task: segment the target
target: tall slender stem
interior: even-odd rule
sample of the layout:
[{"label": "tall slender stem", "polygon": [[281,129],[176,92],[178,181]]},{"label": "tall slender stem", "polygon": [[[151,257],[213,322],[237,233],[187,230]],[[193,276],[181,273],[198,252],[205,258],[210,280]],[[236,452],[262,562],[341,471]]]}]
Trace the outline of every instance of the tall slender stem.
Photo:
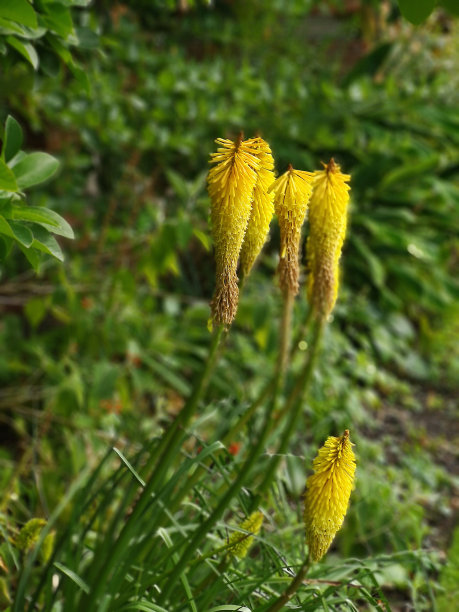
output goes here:
[{"label": "tall slender stem", "polygon": [[272,399],[266,410],[263,424],[258,439],[241,467],[238,475],[231,486],[227,490],[211,514],[200,526],[185,549],[163,589],[158,604],[164,603],[172,590],[176,579],[184,569],[187,563],[203,540],[228,507],[231,501],[239,492],[247,481],[251,471],[261,452],[269,434],[272,414],[276,407],[277,400],[283,376],[283,369],[287,362],[289,345],[291,314],[293,302],[293,296],[289,297],[287,292],[284,297],[284,306],[279,339],[280,343],[279,356],[275,375]]},{"label": "tall slender stem", "polygon": [[310,566],[310,561],[309,556],[306,560],[302,565],[293,579],[282,595],[264,612],[277,612],[283,609],[284,605],[289,601],[290,601],[297,591],[302,584],[304,579],[306,576]]},{"label": "tall slender stem", "polygon": [[270,462],[264,477],[258,488],[257,494],[253,499],[251,505],[251,509],[257,506],[263,493],[270,485],[281,459],[287,448],[289,441],[301,414],[302,402],[304,395],[310,384],[315,363],[319,349],[324,325],[322,320],[316,322],[309,355],[293,389],[288,398],[280,414],[280,418],[285,414],[289,414],[289,418],[283,432],[281,440],[275,454]]},{"label": "tall slender stem", "polygon": [[[218,351],[224,330],[224,326],[220,325],[214,332],[207,359],[205,364],[194,386],[191,394],[181,411],[163,437],[159,445],[154,454],[154,458],[159,457],[157,465],[164,465],[166,458],[172,454],[172,449],[175,450],[175,445],[180,435],[180,430],[185,430],[194,413],[197,405],[203,394],[207,386],[210,375],[214,367],[218,357]],[[153,467],[147,464],[147,469]]]},{"label": "tall slender stem", "polygon": [[280,376],[282,380],[288,364],[291,339],[291,325],[294,296],[291,290],[287,289],[284,293],[283,310],[281,323],[279,352],[277,366],[277,376]]},{"label": "tall slender stem", "polygon": [[147,482],[138,501],[135,506],[131,515],[121,531],[111,550],[110,555],[99,568],[94,583],[94,589],[90,596],[85,597],[89,611],[99,605],[98,599],[107,586],[107,582],[113,569],[117,564],[120,556],[128,545],[132,530],[147,506],[151,502],[153,493],[158,486],[177,453],[177,447],[181,440],[181,430],[187,427],[196,407],[204,392],[211,372],[217,360],[218,350],[223,333],[225,327],[219,326],[214,332],[207,360],[190,396],[182,410],[160,443],[149,466],[151,470],[154,464],[154,459],[159,456],[156,464],[156,468]]}]

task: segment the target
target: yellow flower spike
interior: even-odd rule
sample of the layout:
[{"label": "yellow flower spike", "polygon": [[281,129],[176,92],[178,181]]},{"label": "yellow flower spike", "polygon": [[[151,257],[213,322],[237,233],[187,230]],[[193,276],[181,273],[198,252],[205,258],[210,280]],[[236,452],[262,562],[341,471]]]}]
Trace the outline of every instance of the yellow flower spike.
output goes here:
[{"label": "yellow flower spike", "polygon": [[235,142],[223,139],[215,140],[220,146],[216,153],[212,154],[210,162],[216,164],[208,173],[208,189],[211,201],[211,217],[212,231],[215,245],[216,267],[216,288],[211,305],[213,321],[217,324],[231,325],[236,314],[239,294],[238,289],[237,264],[251,210],[252,193],[256,182],[259,163],[257,147],[253,145],[253,140],[242,141],[242,136]]},{"label": "yellow flower spike", "polygon": [[240,267],[243,277],[248,276],[267,238],[270,224],[274,211],[273,201],[274,197],[274,193],[268,193],[268,189],[273,183],[275,179],[274,170],[274,162],[271,150],[267,142],[260,138],[253,138],[254,145],[257,149],[257,154],[260,164],[257,173],[257,180],[253,192],[252,209],[242,247],[240,257]]},{"label": "yellow flower spike", "polygon": [[307,243],[308,286],[307,287],[308,299],[317,317],[325,319],[331,312],[337,299],[339,281],[339,261],[346,232],[347,220],[347,212],[350,188],[347,184],[351,177],[341,173],[339,165],[332,158],[328,165],[324,164],[324,170],[315,172],[312,195],[309,205],[309,219],[310,231]]},{"label": "yellow flower spike", "polygon": [[306,485],[306,491],[304,501],[304,519],[306,531],[306,540],[308,544],[310,555],[313,561],[319,561],[327,552],[337,532],[341,528],[348,506],[350,496],[353,485],[356,466],[355,457],[349,437],[349,429],[340,437],[330,436],[319,450],[313,464],[315,473],[308,478]]},{"label": "yellow flower spike", "polygon": [[240,529],[249,533],[244,533],[240,531],[234,531],[229,538],[227,552],[241,559],[246,556],[253,542],[253,536],[258,535],[262,526],[264,517],[261,511],[254,512],[239,525]]},{"label": "yellow flower spike", "polygon": [[271,185],[269,192],[274,193],[274,208],[278,219],[280,230],[280,259],[278,269],[280,286],[283,292],[290,292],[294,295],[298,294],[299,284],[299,246],[302,226],[304,222],[311,193],[314,174],[310,172],[295,170],[290,165],[288,170]]}]

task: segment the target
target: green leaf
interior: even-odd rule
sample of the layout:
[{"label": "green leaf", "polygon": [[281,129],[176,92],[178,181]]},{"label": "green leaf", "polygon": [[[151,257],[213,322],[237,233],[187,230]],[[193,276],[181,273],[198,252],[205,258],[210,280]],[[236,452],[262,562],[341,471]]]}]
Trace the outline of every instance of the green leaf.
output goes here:
[{"label": "green leaf", "polygon": [[12,238],[27,248],[31,247],[33,240],[33,235],[29,228],[23,224],[19,222],[11,221],[8,222],[3,216],[0,216],[0,233]]},{"label": "green leaf", "polygon": [[21,125],[10,115],[6,119],[2,155],[5,161],[7,162],[15,156],[21,148],[23,140],[23,135]]},{"label": "green leaf", "polygon": [[372,50],[369,54],[364,56],[350,71],[343,79],[343,86],[346,87],[359,78],[363,76],[373,76],[381,67],[388,56],[393,46],[392,43],[383,43]]},{"label": "green leaf", "polygon": [[435,6],[435,0],[398,0],[399,7],[402,14],[406,19],[415,25],[418,25],[428,18]]},{"label": "green leaf", "polygon": [[0,159],[0,190],[3,190],[13,192],[18,192],[18,187],[15,176],[11,169],[5,164],[3,160]]},{"label": "green leaf", "polygon": [[26,156],[14,167],[14,173],[16,176],[18,186],[23,189],[43,182],[52,176],[56,171],[59,165],[59,161],[47,153],[37,152]]},{"label": "green leaf", "polygon": [[69,568],[58,562],[54,562],[54,566],[74,582],[80,589],[86,593],[90,592],[89,586],[83,581],[81,577],[77,575],[74,571]]},{"label": "green leaf", "polygon": [[21,244],[26,248],[29,248],[32,244],[34,237],[30,229],[24,224],[20,222],[10,220],[9,224],[13,232],[14,238]]},{"label": "green leaf", "polygon": [[74,234],[72,228],[66,220],[58,214],[53,211],[43,207],[21,206],[14,206],[11,212],[11,218],[18,220],[23,220],[43,225],[48,231],[73,240]]},{"label": "green leaf", "polygon": [[39,59],[34,47],[29,43],[23,42],[13,36],[9,36],[6,40],[6,42],[27,59],[32,66],[36,70],[39,64]]},{"label": "green leaf", "polygon": [[71,14],[69,8],[57,3],[49,3],[45,5],[46,13],[41,15],[41,19],[48,29],[54,32],[65,39],[73,32],[73,24]]},{"label": "green leaf", "polygon": [[11,239],[5,236],[0,236],[0,262],[4,261],[8,255],[11,249],[12,243]]},{"label": "green leaf", "polygon": [[34,28],[37,27],[37,16],[31,4],[26,0],[11,0],[8,2],[4,1],[0,3],[0,17],[10,19],[28,27]]},{"label": "green leaf", "polygon": [[442,0],[438,3],[449,11],[452,15],[459,16],[459,4],[458,0]]},{"label": "green leaf", "polygon": [[64,261],[64,257],[61,249],[55,238],[44,228],[39,225],[33,228],[33,235],[34,239],[31,246],[41,251],[51,255],[60,261]]},{"label": "green leaf", "polygon": [[32,248],[26,248],[19,244],[18,245],[20,249],[31,265],[36,272],[38,271],[41,260],[40,254]]}]

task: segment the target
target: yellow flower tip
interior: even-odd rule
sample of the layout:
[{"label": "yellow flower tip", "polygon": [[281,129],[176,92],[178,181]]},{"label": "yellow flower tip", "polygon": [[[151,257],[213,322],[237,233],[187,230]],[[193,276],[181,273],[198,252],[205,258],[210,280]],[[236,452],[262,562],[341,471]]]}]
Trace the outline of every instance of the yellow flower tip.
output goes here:
[{"label": "yellow flower tip", "polygon": [[350,495],[353,487],[356,466],[355,457],[350,440],[349,430],[345,430],[341,437],[330,436],[319,450],[317,455],[313,462],[314,474],[309,477],[306,484],[306,491],[304,501],[304,519],[308,546],[310,555],[313,561],[319,561],[327,552],[337,532],[341,527],[348,507]]},{"label": "yellow flower tip", "polygon": [[234,531],[231,535],[228,541],[228,553],[238,557],[240,559],[244,558],[247,554],[253,542],[254,536],[258,535],[262,526],[264,517],[261,511],[254,512],[242,522],[239,526],[240,531]]},{"label": "yellow flower tip", "polygon": [[267,238],[270,224],[274,211],[273,200],[275,195],[267,191],[275,179],[274,170],[274,161],[271,150],[267,142],[260,137],[256,137],[251,140],[259,162],[259,166],[257,172],[257,179],[254,188],[252,198],[252,207],[240,255],[240,269],[243,278],[247,277],[251,270]]},{"label": "yellow flower tip", "polygon": [[215,247],[216,267],[216,289],[212,303],[212,313],[216,323],[231,324],[236,314],[238,298],[237,279],[236,271],[240,252],[252,208],[252,195],[257,179],[257,171],[260,164],[257,147],[252,140],[243,141],[241,133],[236,142],[225,139],[217,139],[218,148],[216,153],[211,154],[211,163],[215,164],[210,170],[208,176],[208,187],[211,203],[211,224]]},{"label": "yellow flower tip", "polygon": [[328,164],[322,163],[324,170],[315,172],[312,194],[309,205],[309,216],[310,232],[307,243],[308,291],[308,299],[317,317],[325,319],[332,311],[337,299],[339,283],[339,261],[346,231],[347,221],[347,212],[349,197],[349,185],[350,175],[342,174],[339,166],[332,157]]},{"label": "yellow flower tip", "polygon": [[302,226],[304,222],[311,193],[314,173],[296,170],[289,164],[287,171],[272,184],[268,191],[274,193],[274,209],[278,219],[280,231],[280,257],[278,271],[280,287],[283,292],[290,292],[295,296],[299,291],[299,251]]}]

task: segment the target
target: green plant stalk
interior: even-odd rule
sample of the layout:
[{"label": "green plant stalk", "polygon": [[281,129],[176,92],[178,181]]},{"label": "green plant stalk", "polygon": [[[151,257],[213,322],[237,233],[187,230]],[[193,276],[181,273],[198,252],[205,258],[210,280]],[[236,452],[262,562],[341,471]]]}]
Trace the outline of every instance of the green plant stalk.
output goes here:
[{"label": "green plant stalk", "polygon": [[312,379],[312,375],[320,346],[324,327],[324,321],[318,320],[315,326],[309,356],[305,364],[298,377],[297,381],[280,414],[280,420],[285,414],[289,414],[289,418],[283,433],[279,446],[268,467],[264,477],[258,488],[257,494],[253,499],[251,505],[251,511],[258,505],[263,493],[270,485],[283,455],[286,451],[291,436],[296,427],[301,414],[302,402],[304,395],[308,388]]},{"label": "green plant stalk", "polygon": [[[291,294],[284,298],[280,338],[280,350],[276,368],[275,378],[267,384],[259,396],[249,407],[237,422],[225,435],[221,441],[225,445],[232,441],[237,434],[244,426],[253,415],[258,407],[262,404],[270,392],[274,391],[278,375],[283,375],[288,359],[292,357],[288,353],[290,345],[291,323],[291,319],[293,304],[293,297]],[[194,474],[189,477],[185,485],[180,490],[169,506],[170,513],[174,513],[177,510],[181,502],[197,483],[205,471],[207,466],[213,460],[209,458],[204,465],[199,465]]]},{"label": "green plant stalk", "polygon": [[282,382],[288,364],[291,339],[291,327],[294,296],[290,290],[286,290],[284,294],[282,319],[281,324],[280,343],[276,377],[280,377]]},{"label": "green plant stalk", "polygon": [[[152,460],[147,463],[146,469],[147,471],[153,467],[154,459],[159,456],[157,464],[162,466],[166,460],[168,456],[172,455],[172,451],[175,450],[175,445],[180,437],[180,429],[185,430],[196,409],[198,403],[206,389],[210,375],[217,361],[218,355],[218,351],[224,330],[224,326],[219,326],[214,332],[207,359],[204,367],[194,387],[191,395],[185,405],[163,437],[158,447],[152,456]],[[157,476],[157,470],[154,475]]]},{"label": "green plant stalk", "polygon": [[291,330],[291,313],[293,302],[293,297],[287,293],[284,296],[283,313],[280,331],[280,348],[275,377],[273,394],[271,402],[266,411],[263,425],[257,441],[242,466],[236,479],[223,496],[212,513],[197,530],[174,568],[174,572],[166,583],[158,601],[159,605],[164,603],[173,588],[176,577],[180,576],[189,560],[196,551],[201,542],[227,509],[231,501],[239,492],[247,481],[251,471],[263,448],[269,434],[272,412],[275,410],[280,387],[282,382],[284,369],[288,360],[289,339]]},{"label": "green plant stalk", "polygon": [[300,327],[293,341],[291,356],[298,348],[299,344],[305,337],[314,314],[314,311],[312,307],[309,307],[306,317]]},{"label": "green plant stalk", "polygon": [[310,566],[310,560],[308,555],[306,560],[302,565],[295,576],[290,584],[283,593],[265,612],[277,612],[283,609],[286,603],[290,601],[297,591],[302,584],[304,579],[306,576]]},{"label": "green plant stalk", "polygon": [[128,545],[132,530],[138,520],[149,503],[151,503],[153,494],[177,453],[178,444],[181,440],[181,428],[186,428],[205,389],[211,372],[217,360],[218,350],[224,330],[224,326],[219,326],[214,333],[205,365],[194,387],[191,395],[184,407],[160,443],[155,455],[160,457],[156,463],[157,469],[153,471],[151,478],[147,481],[146,485],[128,520],[125,524],[111,550],[109,556],[100,568],[94,582],[94,588],[90,596],[85,596],[85,602],[89,610],[93,609],[106,586],[111,572],[118,562],[120,556]]}]

